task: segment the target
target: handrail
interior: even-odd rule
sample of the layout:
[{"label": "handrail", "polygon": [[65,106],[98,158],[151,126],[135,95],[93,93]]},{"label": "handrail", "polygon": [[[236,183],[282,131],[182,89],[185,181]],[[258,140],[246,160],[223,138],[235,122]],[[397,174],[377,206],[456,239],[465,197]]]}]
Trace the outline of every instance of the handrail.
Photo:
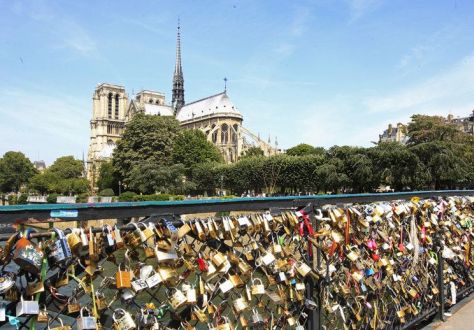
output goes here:
[{"label": "handrail", "polygon": [[431,191],[412,191],[408,192],[351,194],[294,196],[220,199],[172,201],[119,202],[111,203],[94,203],[23,205],[0,206],[0,224],[26,220],[32,218],[39,220],[47,220],[52,218],[61,219],[65,221],[88,220],[112,218],[123,218],[137,216],[144,216],[164,214],[181,214],[234,211],[251,211],[275,208],[296,208],[304,206],[309,203],[316,205],[372,202],[402,199],[409,199],[416,196],[423,198],[439,196],[474,196],[474,190],[435,190]]}]

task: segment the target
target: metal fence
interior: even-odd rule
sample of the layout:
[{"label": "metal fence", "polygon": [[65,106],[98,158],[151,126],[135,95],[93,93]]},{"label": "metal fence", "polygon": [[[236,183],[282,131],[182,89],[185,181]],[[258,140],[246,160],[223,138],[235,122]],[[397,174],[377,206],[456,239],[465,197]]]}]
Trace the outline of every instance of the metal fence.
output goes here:
[{"label": "metal fence", "polygon": [[[263,213],[269,211],[273,218],[267,234],[260,231],[246,231],[244,226],[236,232],[235,237],[206,235],[200,238],[195,227],[180,238],[179,255],[185,257],[178,263],[163,263],[166,275],[171,278],[165,284],[133,291],[117,290],[114,276],[120,263],[135,263],[139,260],[156,268],[157,263],[146,255],[146,246],[140,243],[125,256],[123,248],[103,254],[94,265],[93,276],[86,276],[87,265],[73,262],[66,267],[50,268],[44,280],[45,283],[58,283],[66,277],[69,283],[63,283],[55,294],[36,295],[47,308],[51,321],[60,318],[72,326],[77,322],[78,312],[68,313],[68,306],[77,302],[82,306],[90,306],[92,311],[100,320],[105,329],[112,328],[112,313],[125,305],[138,314],[146,303],[155,302],[154,311],[162,322],[172,328],[194,326],[198,328],[212,327],[223,329],[227,321],[243,326],[240,316],[255,328],[268,328],[270,323],[277,328],[304,326],[308,329],[344,328],[357,323],[348,322],[347,318],[366,317],[348,307],[368,302],[356,296],[366,294],[361,291],[346,293],[342,288],[334,292],[336,282],[331,274],[330,265],[345,268],[344,259],[328,252],[324,245],[325,235],[311,235],[306,228],[299,232],[301,223],[308,220],[316,233],[321,233],[329,222],[320,215],[336,208],[345,210],[352,205],[383,201],[409,200],[414,197],[437,199],[450,196],[474,196],[474,191],[429,191],[401,193],[315,196],[298,196],[267,198],[243,198],[223,200],[94,204],[34,205],[0,207],[0,223],[6,225],[16,223],[19,227],[30,218],[40,221],[78,221],[84,225],[87,220],[110,218],[148,217],[141,222],[153,224],[169,234],[170,224],[178,229],[184,225],[178,215],[205,212],[222,213],[211,219],[223,227],[222,221],[227,219],[225,211],[253,211],[252,216],[262,217]],[[421,278],[428,274],[433,282],[432,286],[420,285],[417,294],[433,296],[405,312],[404,318],[397,314],[403,306],[378,306],[379,313],[386,313],[374,319],[372,313],[377,307],[371,305],[365,324],[367,328],[412,328],[437,314],[443,319],[444,308],[452,305],[451,283],[456,282],[457,288],[455,295],[458,300],[474,291],[474,281],[472,277],[472,265],[463,268],[457,263],[446,265],[443,255],[442,236],[432,237],[431,249],[436,253],[436,263],[426,262],[426,267],[414,276]],[[284,237],[280,242],[285,248],[281,255],[312,266],[311,275],[295,276],[296,282],[278,280],[278,274],[267,274],[265,267],[256,267],[254,261],[271,249],[279,237]],[[238,272],[231,290],[221,289],[228,278],[224,276],[195,272],[200,256],[209,261],[217,253],[222,253],[238,267],[239,259],[252,266],[250,273]],[[179,290],[184,292],[183,285],[197,288],[201,285],[214,287],[204,289],[214,311],[206,310],[206,318],[195,309],[196,305],[188,304],[174,308],[158,303],[165,301]],[[250,306],[235,314],[235,301],[246,296],[248,287],[260,280],[265,288],[265,294],[251,296]],[[137,228],[126,223],[121,229],[128,247],[134,247],[133,233]],[[18,319],[18,328],[32,329],[32,321],[36,315]],[[46,241],[51,238],[51,231],[30,234],[31,240]],[[287,286],[295,286],[300,279],[304,286],[304,294],[298,290],[285,291]],[[298,211],[298,224],[288,225],[290,214],[285,213]],[[104,228],[94,228],[90,233],[104,237]],[[190,219],[188,223],[193,226],[209,219]],[[376,292],[389,295],[398,293],[380,289]],[[0,234],[0,240],[7,241],[11,234]],[[4,270],[18,272],[17,268],[12,264]],[[454,279],[447,269],[454,269],[458,277]],[[348,249],[341,244],[340,251],[347,256]],[[212,316],[219,318],[219,325],[212,323]],[[264,322],[251,322],[260,315]],[[106,298],[97,311],[97,301]],[[6,312],[12,314],[13,303]],[[36,324],[33,328],[42,328],[43,324]],[[409,222],[400,225],[408,229]],[[428,286],[432,293],[424,292]],[[288,318],[294,318],[294,323],[289,322]],[[331,228],[334,233],[338,228]]]}]

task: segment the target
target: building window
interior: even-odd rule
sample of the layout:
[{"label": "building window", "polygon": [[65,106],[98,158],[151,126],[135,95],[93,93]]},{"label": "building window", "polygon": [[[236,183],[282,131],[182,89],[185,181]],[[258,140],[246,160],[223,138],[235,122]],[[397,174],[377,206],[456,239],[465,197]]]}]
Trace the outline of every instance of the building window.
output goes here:
[{"label": "building window", "polygon": [[227,124],[223,124],[221,127],[221,143],[227,144],[229,141],[229,128]]},{"label": "building window", "polygon": [[153,99],[150,99],[149,102],[151,105],[153,103]]},{"label": "building window", "polygon": [[115,119],[119,119],[119,96],[117,93],[115,96]]},{"label": "building window", "polygon": [[112,134],[112,127],[109,123],[107,126],[107,134]]},{"label": "building window", "polygon": [[108,96],[108,118],[112,118],[112,93],[109,93]]},{"label": "building window", "polygon": [[236,123],[234,126],[233,124],[232,137],[232,141],[233,143],[237,143],[238,137],[238,126]]},{"label": "building window", "polygon": [[155,104],[159,105],[160,104],[159,100],[156,100]]},{"label": "building window", "polygon": [[218,129],[215,129],[215,125],[212,125],[212,129],[211,127],[212,132],[212,136],[211,138],[213,143],[217,143],[218,131]]}]

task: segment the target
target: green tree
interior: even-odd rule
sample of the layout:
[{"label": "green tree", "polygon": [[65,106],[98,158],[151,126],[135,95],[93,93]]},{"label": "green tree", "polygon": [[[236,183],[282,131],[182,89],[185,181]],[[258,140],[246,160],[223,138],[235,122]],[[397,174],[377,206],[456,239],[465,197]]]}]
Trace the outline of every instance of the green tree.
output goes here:
[{"label": "green tree", "polygon": [[434,116],[414,115],[408,126],[409,143],[409,147],[412,152],[417,155],[428,171],[431,181],[431,186],[436,189],[464,187],[472,185],[474,158],[474,141],[473,137],[459,130],[456,125],[446,120],[442,117]]},{"label": "green tree", "polygon": [[240,156],[240,159],[248,158],[253,157],[259,157],[264,156],[264,151],[260,148],[255,146],[251,146],[253,147],[250,147],[245,151],[243,155]]},{"label": "green tree", "polygon": [[[141,114],[137,114],[133,118],[127,125],[123,135],[117,144],[113,154],[112,163],[123,183],[129,187],[136,187],[141,186],[145,182],[133,182],[132,178],[142,177],[137,171],[137,166],[144,167],[150,171],[154,168],[159,171],[158,167],[163,167],[170,166],[173,161],[173,149],[174,141],[180,130],[179,122],[175,118],[162,116],[153,116]],[[143,187],[143,191],[150,189]]]},{"label": "green tree", "polygon": [[440,116],[412,115],[411,121],[408,125],[409,145],[417,145],[417,144],[435,141],[454,141],[458,142],[462,141],[465,135],[464,133],[460,131],[454,123],[447,122],[446,119]]},{"label": "green tree", "polygon": [[316,155],[324,155],[325,153],[325,149],[321,147],[314,147],[308,144],[302,143],[291,148],[287,149],[286,154],[291,156],[295,156]]},{"label": "green tree", "polygon": [[129,179],[129,188],[135,191],[145,194],[164,193],[168,193],[172,194],[177,193],[183,193],[194,188],[190,183],[186,181],[184,165],[178,164],[167,166],[158,166],[150,161],[135,165],[132,169]]},{"label": "green tree", "polygon": [[346,160],[347,166],[347,175],[350,180],[350,184],[352,188],[355,192],[364,192],[371,191],[374,185],[373,170],[373,166],[372,162],[370,158],[364,154],[353,154]]},{"label": "green tree", "polygon": [[0,158],[0,191],[5,192],[16,192],[20,191],[21,186],[27,184],[29,181],[37,172],[30,160],[21,152],[9,151],[4,154],[2,158]]},{"label": "green tree", "polygon": [[71,194],[78,194],[87,192],[89,189],[89,184],[87,179],[82,177],[84,170],[83,162],[74,158],[73,156],[63,156],[56,159],[54,163],[42,173],[34,176],[31,181],[29,187],[34,190],[42,194],[48,193]]},{"label": "green tree", "polygon": [[339,159],[333,159],[317,167],[314,173],[315,180],[318,182],[318,186],[326,193],[330,191],[337,193],[341,189],[348,186],[350,182],[349,177],[344,173],[337,169],[342,166]]},{"label": "green tree", "polygon": [[370,149],[369,153],[374,166],[374,179],[377,185],[388,185],[396,191],[401,191],[407,189],[421,189],[429,182],[431,178],[425,166],[416,154],[411,151],[408,147],[396,142],[379,143],[376,147]]},{"label": "green tree", "polygon": [[191,180],[196,184],[196,193],[206,193],[210,195],[214,195],[216,191],[216,188],[220,188],[220,176],[219,169],[220,163],[212,163],[208,162],[195,165],[192,170]]},{"label": "green tree", "polygon": [[74,158],[73,156],[64,156],[56,159],[54,163],[47,169],[49,173],[53,174],[62,179],[70,179],[77,178],[82,176],[84,172],[84,166],[82,161]]},{"label": "green tree", "polygon": [[111,162],[105,162],[100,165],[99,174],[97,182],[97,186],[100,191],[107,189],[112,189],[116,194],[118,193],[119,179],[114,167]]},{"label": "green tree", "polygon": [[223,158],[217,147],[208,141],[204,133],[199,130],[184,130],[179,132],[174,141],[172,156],[174,163],[180,163],[184,165],[186,169],[190,171],[192,167],[198,164],[209,162],[222,162]]}]

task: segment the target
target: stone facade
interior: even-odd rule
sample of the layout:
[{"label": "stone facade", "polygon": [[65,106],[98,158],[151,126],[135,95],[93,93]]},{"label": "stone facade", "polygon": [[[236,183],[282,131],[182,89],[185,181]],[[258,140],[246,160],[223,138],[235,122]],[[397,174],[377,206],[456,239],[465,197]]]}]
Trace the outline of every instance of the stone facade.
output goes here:
[{"label": "stone facade", "polygon": [[140,113],[163,116],[175,116],[184,129],[201,129],[210,141],[221,151],[226,162],[235,162],[244,151],[252,146],[260,147],[266,156],[278,153],[277,147],[263,141],[242,126],[243,116],[229,98],[226,91],[186,104],[184,100],[184,81],[181,63],[180,27],[178,27],[176,58],[176,63],[173,77],[172,100],[171,105],[166,104],[164,93],[147,90],[140,91],[129,103],[126,91],[123,86],[105,83],[99,84],[94,91],[92,119],[90,123],[91,133],[87,162],[87,177],[94,188],[96,182],[101,163],[110,160],[117,141],[123,133],[126,123],[132,119],[135,114]]},{"label": "stone facade", "polygon": [[402,144],[406,144],[408,140],[407,131],[407,126],[403,124],[399,123],[394,128],[391,123],[390,125],[389,123],[387,130],[386,130],[380,135],[379,136],[379,143],[388,142],[398,142]]}]

